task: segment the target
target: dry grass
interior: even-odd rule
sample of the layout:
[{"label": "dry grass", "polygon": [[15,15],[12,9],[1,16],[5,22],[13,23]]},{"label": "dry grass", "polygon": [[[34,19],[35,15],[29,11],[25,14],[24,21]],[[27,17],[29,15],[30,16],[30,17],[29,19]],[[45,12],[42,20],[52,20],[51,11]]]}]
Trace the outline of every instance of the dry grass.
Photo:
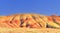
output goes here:
[{"label": "dry grass", "polygon": [[60,29],[56,29],[44,28],[38,29],[26,28],[0,28],[0,33],[60,33]]}]

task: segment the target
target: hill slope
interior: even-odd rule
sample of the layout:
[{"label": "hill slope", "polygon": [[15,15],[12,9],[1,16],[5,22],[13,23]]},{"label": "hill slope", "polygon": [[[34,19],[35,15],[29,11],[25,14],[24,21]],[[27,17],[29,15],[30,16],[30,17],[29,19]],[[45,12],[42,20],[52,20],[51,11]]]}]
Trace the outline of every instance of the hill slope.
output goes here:
[{"label": "hill slope", "polygon": [[[49,32],[58,32],[59,33],[60,31],[59,30],[60,30],[60,16],[52,15],[52,16],[45,16],[45,15],[40,15],[40,14],[14,14],[14,15],[8,15],[8,16],[0,16],[0,29],[1,31],[0,32],[4,33],[3,32],[11,32],[11,31],[13,32],[17,32],[19,31],[23,33],[26,32],[26,33],[29,33],[31,31],[31,33],[33,32],[34,33],[36,32],[36,33],[39,33],[41,32],[43,33],[46,32],[49,33]],[[23,30],[24,32],[22,32]],[[29,32],[27,32],[28,30]],[[25,29],[25,28],[27,28]],[[31,30],[29,31],[29,30]],[[32,30],[34,30],[32,31]],[[35,30],[36,29],[36,30]],[[12,30],[13,30],[13,31]]]}]

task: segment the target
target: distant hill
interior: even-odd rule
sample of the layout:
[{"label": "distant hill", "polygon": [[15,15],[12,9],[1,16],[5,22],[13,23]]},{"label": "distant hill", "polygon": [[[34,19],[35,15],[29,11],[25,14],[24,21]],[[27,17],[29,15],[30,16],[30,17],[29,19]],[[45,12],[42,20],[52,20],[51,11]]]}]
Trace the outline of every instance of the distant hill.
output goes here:
[{"label": "distant hill", "polygon": [[5,28],[60,28],[60,16],[52,15],[51,16],[47,16],[39,14],[14,14],[12,15],[4,16],[0,16],[0,27]]}]

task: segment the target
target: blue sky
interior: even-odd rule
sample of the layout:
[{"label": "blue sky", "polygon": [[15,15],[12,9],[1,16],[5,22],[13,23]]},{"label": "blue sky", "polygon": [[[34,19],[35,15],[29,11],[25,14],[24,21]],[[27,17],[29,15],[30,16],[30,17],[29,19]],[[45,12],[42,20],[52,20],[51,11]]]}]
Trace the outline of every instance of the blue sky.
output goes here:
[{"label": "blue sky", "polygon": [[52,15],[53,14],[60,15],[60,0],[0,0],[0,15],[8,15],[13,14],[26,13],[33,13],[46,15]]}]

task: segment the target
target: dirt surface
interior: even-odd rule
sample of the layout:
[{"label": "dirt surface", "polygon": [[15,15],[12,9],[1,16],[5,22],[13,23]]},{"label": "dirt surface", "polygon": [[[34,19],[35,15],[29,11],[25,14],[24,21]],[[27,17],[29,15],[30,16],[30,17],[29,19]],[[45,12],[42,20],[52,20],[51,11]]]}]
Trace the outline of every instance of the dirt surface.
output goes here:
[{"label": "dirt surface", "polygon": [[29,28],[0,28],[0,33],[60,33],[60,29],[56,29],[46,28],[37,29]]}]

